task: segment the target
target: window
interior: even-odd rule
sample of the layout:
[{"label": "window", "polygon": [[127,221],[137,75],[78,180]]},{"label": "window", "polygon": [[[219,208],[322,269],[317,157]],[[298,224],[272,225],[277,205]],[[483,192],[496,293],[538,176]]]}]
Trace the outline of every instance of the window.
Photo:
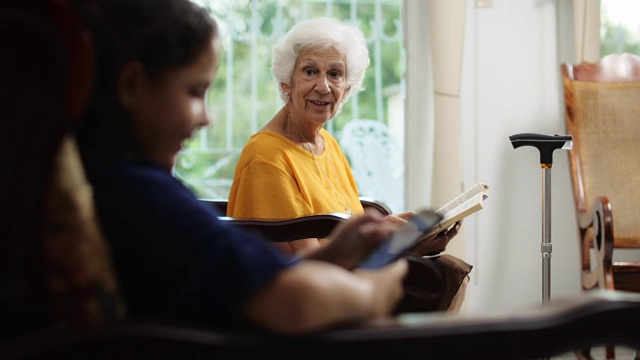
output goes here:
[{"label": "window", "polygon": [[609,54],[625,52],[640,55],[640,16],[640,1],[618,0],[601,0],[601,20],[600,31],[601,37],[601,57]]},{"label": "window", "polygon": [[270,71],[271,46],[296,22],[310,18],[325,16],[355,23],[362,29],[368,41],[371,60],[365,79],[365,90],[350,99],[345,105],[342,112],[325,126],[340,140],[340,133],[345,124],[353,119],[375,119],[392,127],[403,122],[404,87],[402,81],[404,62],[402,43],[401,0],[281,0],[277,1],[237,0],[193,0],[209,9],[220,25],[224,52],[218,73],[208,96],[214,124],[202,130],[188,143],[178,157],[174,173],[202,198],[224,199],[228,196],[238,156],[249,136],[257,131],[272,117],[283,104],[279,98]]}]

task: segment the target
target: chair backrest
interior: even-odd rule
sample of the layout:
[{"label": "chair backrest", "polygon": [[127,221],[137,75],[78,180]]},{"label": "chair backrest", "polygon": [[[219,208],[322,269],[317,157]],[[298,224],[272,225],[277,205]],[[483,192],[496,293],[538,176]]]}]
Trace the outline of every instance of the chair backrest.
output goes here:
[{"label": "chair backrest", "polygon": [[616,54],[605,56],[597,63],[583,63],[576,65],[562,64],[562,72],[565,92],[567,133],[573,136],[573,148],[570,153],[573,187],[578,212],[589,213],[592,200],[599,196],[607,196],[612,204],[615,215],[615,247],[635,247],[640,245],[640,182],[640,162],[638,158],[640,151],[640,58],[632,54]]},{"label": "chair backrest", "polygon": [[359,190],[360,196],[374,198],[387,204],[394,213],[402,210],[403,198],[404,170],[403,153],[398,142],[391,133],[388,127],[380,121],[367,119],[356,119],[348,122],[344,127],[339,139],[340,145],[348,159]]}]

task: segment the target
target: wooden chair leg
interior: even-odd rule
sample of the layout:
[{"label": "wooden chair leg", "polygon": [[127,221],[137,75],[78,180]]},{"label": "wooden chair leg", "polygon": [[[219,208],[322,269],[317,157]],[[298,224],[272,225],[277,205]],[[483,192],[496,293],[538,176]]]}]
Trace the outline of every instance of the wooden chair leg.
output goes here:
[{"label": "wooden chair leg", "polygon": [[605,349],[606,351],[606,359],[616,359],[615,350],[615,346],[613,345],[606,345]]},{"label": "wooden chair leg", "polygon": [[576,355],[576,359],[579,360],[594,360],[592,356],[591,355],[591,348],[584,348],[573,353]]}]

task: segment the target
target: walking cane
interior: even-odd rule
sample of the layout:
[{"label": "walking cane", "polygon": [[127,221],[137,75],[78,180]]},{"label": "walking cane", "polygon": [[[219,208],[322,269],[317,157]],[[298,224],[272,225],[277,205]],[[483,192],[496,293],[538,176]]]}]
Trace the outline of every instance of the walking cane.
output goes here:
[{"label": "walking cane", "polygon": [[521,133],[508,136],[514,149],[523,146],[532,146],[537,148],[540,153],[540,163],[542,170],[542,192],[543,196],[542,201],[542,242],[541,246],[542,260],[542,300],[543,304],[547,303],[550,299],[550,288],[551,254],[552,250],[551,239],[551,190],[550,185],[551,173],[551,169],[553,161],[553,151],[557,149],[566,149],[568,150],[572,148],[572,135],[549,135],[530,133]]}]

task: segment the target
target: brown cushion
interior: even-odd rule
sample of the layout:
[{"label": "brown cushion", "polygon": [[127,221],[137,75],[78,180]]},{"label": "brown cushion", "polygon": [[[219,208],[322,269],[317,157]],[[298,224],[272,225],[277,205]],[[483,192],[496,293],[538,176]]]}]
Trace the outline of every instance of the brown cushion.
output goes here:
[{"label": "brown cushion", "polygon": [[52,298],[53,310],[58,319],[69,325],[78,326],[125,318],[125,306],[119,291],[115,274],[111,261],[109,248],[100,230],[94,206],[92,188],[86,179],[74,137],[68,136],[62,142],[54,166],[47,200],[44,242],[45,275]]}]

